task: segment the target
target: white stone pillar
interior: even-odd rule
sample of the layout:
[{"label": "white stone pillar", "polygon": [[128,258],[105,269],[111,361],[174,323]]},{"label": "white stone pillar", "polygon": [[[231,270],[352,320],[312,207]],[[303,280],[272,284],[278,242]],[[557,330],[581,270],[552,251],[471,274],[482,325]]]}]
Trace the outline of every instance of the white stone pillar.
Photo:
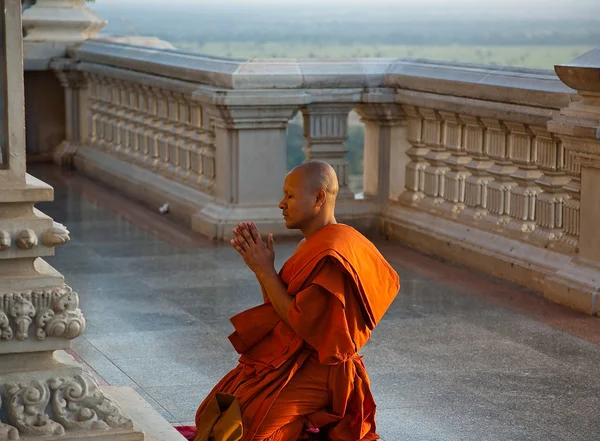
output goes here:
[{"label": "white stone pillar", "polygon": [[365,125],[364,156],[364,197],[374,199],[378,202],[386,202],[390,197],[397,198],[404,186],[406,165],[410,162],[410,158],[404,153],[407,147],[406,134],[406,126],[404,122],[404,114],[400,105],[372,103],[359,105],[356,109]]},{"label": "white stone pillar", "polygon": [[600,235],[598,229],[600,222],[600,69],[600,48],[591,51],[568,64],[556,66],[555,69],[560,79],[568,86],[578,91],[580,99],[572,102],[548,123],[548,130],[560,139],[566,150],[566,169],[576,177],[565,188],[572,197],[565,205],[565,228],[567,235],[564,240],[577,240],[577,262],[600,269]]},{"label": "white stone pillar", "polygon": [[202,151],[203,170],[206,174],[212,171],[215,200],[209,203],[192,218],[192,228],[212,238],[223,239],[232,236],[231,229],[241,221],[254,221],[261,230],[279,235],[291,234],[285,227],[278,205],[282,197],[282,186],[287,172],[286,163],[286,131],[288,123],[297,112],[296,106],[206,106],[204,118],[214,133],[215,141],[214,157],[207,151]]},{"label": "white stone pillar", "polygon": [[0,102],[8,104],[3,116],[8,131],[1,133],[0,144],[7,154],[0,168],[0,397],[2,408],[0,415],[0,440],[41,439],[46,441],[94,439],[100,441],[123,440],[144,441],[144,433],[134,429],[132,421],[100,390],[95,380],[87,375],[76,361],[62,349],[70,348],[70,341],[83,333],[86,323],[78,304],[78,295],[65,284],[63,276],[44,261],[43,257],[54,255],[54,247],[67,243],[70,235],[65,228],[34,208],[35,203],[53,200],[53,188],[27,174],[25,168],[23,63],[22,59],[21,6],[19,1],[6,1],[1,12],[0,47],[5,47],[0,66]]},{"label": "white stone pillar", "polygon": [[25,8],[22,21],[24,40],[25,70],[46,70],[52,59],[66,56],[68,46],[72,44],[96,37],[99,31],[108,23],[84,5],[86,0],[37,0],[33,5]]},{"label": "white stone pillar", "polygon": [[339,185],[338,199],[353,199],[354,195],[348,186],[348,163],[344,156],[349,152],[344,144],[348,137],[348,115],[355,105],[351,104],[315,104],[302,108],[304,123],[304,134],[307,144],[304,150],[307,160],[318,160],[327,162],[334,168],[338,177]]}]

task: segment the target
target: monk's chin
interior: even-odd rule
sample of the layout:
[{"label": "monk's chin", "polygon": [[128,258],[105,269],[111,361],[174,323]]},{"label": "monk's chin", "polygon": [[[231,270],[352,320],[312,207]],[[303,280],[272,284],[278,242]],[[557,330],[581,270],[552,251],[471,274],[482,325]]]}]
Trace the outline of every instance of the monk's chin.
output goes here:
[{"label": "monk's chin", "polygon": [[285,225],[287,229],[298,229],[297,225],[296,225],[288,219],[284,219]]}]

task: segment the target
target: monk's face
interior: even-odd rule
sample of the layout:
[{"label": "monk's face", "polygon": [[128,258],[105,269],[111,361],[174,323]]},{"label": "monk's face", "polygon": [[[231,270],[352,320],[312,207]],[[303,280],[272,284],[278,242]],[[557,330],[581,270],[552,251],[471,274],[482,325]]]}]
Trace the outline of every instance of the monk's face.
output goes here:
[{"label": "monk's face", "polygon": [[301,229],[313,220],[317,211],[317,200],[316,195],[311,192],[302,172],[296,171],[288,174],[284,182],[283,191],[284,195],[278,207],[282,210],[287,229]]}]

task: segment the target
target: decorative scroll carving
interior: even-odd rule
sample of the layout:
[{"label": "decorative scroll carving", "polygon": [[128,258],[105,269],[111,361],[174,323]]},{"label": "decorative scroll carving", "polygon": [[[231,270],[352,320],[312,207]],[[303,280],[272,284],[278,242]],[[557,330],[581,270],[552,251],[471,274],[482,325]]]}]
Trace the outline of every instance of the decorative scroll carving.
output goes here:
[{"label": "decorative scroll carving", "polygon": [[42,235],[41,240],[43,245],[50,247],[60,246],[66,244],[70,239],[69,232],[67,228],[63,225],[55,221],[52,228],[48,230]]},{"label": "decorative scroll carving", "polygon": [[50,388],[53,393],[51,403],[54,418],[66,429],[75,431],[82,430],[133,429],[133,422],[123,415],[122,411],[107,397],[99,390],[98,385],[90,376],[80,375],[72,379],[57,378],[49,381]]},{"label": "decorative scroll carving", "polygon": [[18,440],[20,434],[36,437],[59,436],[69,432],[109,431],[114,430],[124,431],[133,430],[133,422],[123,414],[122,410],[100,390],[96,381],[86,374],[68,378],[53,378],[46,381],[36,380],[23,383],[9,383],[4,386],[2,394],[4,401],[5,416],[0,423],[0,441]]},{"label": "decorative scroll carving", "polygon": [[9,422],[17,428],[22,433],[37,436],[63,435],[65,431],[63,426],[56,422],[51,420],[49,416],[45,413],[50,400],[51,393],[48,385],[44,382],[35,379],[28,384],[22,384],[10,383],[6,385],[5,390],[6,411]]},{"label": "decorative scroll carving", "polygon": [[9,293],[0,295],[0,342],[13,339],[24,340],[29,339],[29,331],[31,324],[35,322],[35,335],[39,341],[51,337],[70,339],[74,339],[84,332],[86,325],[86,321],[80,309],[78,295],[65,285],[65,286],[39,291],[31,291],[19,293]]}]

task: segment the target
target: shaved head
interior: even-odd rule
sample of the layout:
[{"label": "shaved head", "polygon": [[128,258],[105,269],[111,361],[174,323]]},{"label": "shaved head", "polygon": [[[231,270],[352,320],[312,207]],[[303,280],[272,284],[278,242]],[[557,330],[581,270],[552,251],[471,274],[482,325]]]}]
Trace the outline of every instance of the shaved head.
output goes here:
[{"label": "shaved head", "polygon": [[323,227],[336,222],[335,217],[335,203],[339,188],[337,175],[333,167],[324,161],[308,161],[294,168],[286,177],[283,188],[284,197],[278,206],[283,212],[287,228],[301,230],[306,239]]},{"label": "shaved head", "polygon": [[335,198],[337,196],[339,189],[338,179],[335,171],[331,165],[322,161],[308,161],[294,168],[289,174],[299,174],[306,187],[307,190],[312,193],[322,189],[326,192],[328,196]]}]

